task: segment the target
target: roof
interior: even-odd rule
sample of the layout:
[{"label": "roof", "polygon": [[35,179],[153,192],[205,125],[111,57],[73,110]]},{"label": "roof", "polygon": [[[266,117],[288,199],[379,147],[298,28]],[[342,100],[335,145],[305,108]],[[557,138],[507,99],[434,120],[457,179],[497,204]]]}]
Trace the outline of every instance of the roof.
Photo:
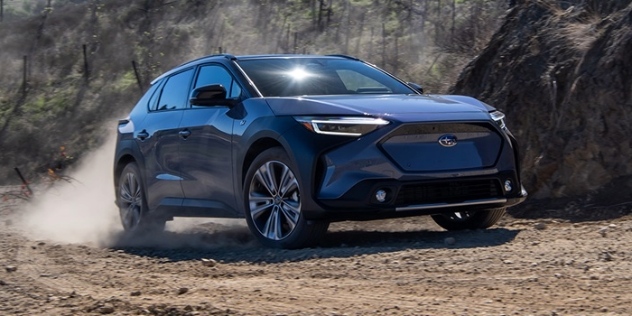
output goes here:
[{"label": "roof", "polygon": [[357,58],[345,55],[317,55],[295,54],[271,54],[249,55],[244,55],[236,56],[229,54],[213,54],[188,61],[166,72],[154,79],[151,83],[152,85],[159,80],[174,73],[178,72],[184,68],[220,59],[235,60],[244,60],[267,59],[292,58],[290,59],[307,58],[330,58],[334,59],[343,58],[358,60]]}]

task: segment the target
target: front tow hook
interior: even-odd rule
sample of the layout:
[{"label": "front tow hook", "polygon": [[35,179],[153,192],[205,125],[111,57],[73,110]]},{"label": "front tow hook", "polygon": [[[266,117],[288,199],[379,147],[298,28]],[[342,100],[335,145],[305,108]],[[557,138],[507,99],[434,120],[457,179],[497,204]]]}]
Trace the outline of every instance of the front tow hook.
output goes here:
[{"label": "front tow hook", "polygon": [[137,135],[137,139],[141,141],[143,141],[149,137],[149,135],[146,130],[144,130],[140,132]]},{"label": "front tow hook", "polygon": [[191,135],[191,131],[187,129],[185,130],[183,130],[179,132],[179,134],[182,139],[186,139]]}]

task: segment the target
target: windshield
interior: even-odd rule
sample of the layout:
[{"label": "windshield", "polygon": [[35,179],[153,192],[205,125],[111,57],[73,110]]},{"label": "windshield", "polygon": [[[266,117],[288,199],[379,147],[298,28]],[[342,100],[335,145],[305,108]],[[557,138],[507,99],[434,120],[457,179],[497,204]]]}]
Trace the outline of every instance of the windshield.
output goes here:
[{"label": "windshield", "polygon": [[415,94],[412,89],[383,72],[359,61],[348,59],[316,58],[281,58],[275,59],[264,58],[260,59],[242,60],[237,62],[256,86],[264,97],[277,97],[311,95],[375,94]]}]

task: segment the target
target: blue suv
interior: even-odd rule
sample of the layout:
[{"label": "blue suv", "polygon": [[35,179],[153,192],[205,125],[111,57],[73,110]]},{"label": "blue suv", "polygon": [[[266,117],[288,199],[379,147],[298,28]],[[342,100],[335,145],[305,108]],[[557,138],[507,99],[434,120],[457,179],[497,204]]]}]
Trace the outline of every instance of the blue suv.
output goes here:
[{"label": "blue suv", "polygon": [[496,223],[508,207],[523,202],[527,195],[521,184],[516,141],[504,123],[504,113],[472,97],[424,94],[419,85],[404,82],[371,64],[349,56],[282,55],[235,56],[223,54],[208,56],[185,63],[156,78],[126,119],[119,120],[114,169],[114,185],[122,223],[125,231],[145,233],[164,229],[165,222],[177,217],[214,217],[245,218],[252,233],[267,247],[295,248],[313,245],[325,234],[331,221],[362,220],[423,215],[431,215],[437,224],[448,230],[487,228]]}]

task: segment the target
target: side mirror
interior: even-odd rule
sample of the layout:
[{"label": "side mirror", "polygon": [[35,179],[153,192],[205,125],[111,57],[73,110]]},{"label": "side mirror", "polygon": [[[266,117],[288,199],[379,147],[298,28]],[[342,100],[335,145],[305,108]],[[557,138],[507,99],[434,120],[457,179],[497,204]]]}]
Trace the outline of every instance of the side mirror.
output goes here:
[{"label": "side mirror", "polygon": [[205,106],[214,106],[221,105],[232,106],[235,104],[235,100],[229,99],[226,98],[226,89],[220,84],[213,84],[199,87],[193,90],[190,100],[190,105]]},{"label": "side mirror", "polygon": [[424,94],[424,91],[422,86],[418,84],[411,82],[407,82],[408,86],[409,86],[415,90],[422,94]]}]

